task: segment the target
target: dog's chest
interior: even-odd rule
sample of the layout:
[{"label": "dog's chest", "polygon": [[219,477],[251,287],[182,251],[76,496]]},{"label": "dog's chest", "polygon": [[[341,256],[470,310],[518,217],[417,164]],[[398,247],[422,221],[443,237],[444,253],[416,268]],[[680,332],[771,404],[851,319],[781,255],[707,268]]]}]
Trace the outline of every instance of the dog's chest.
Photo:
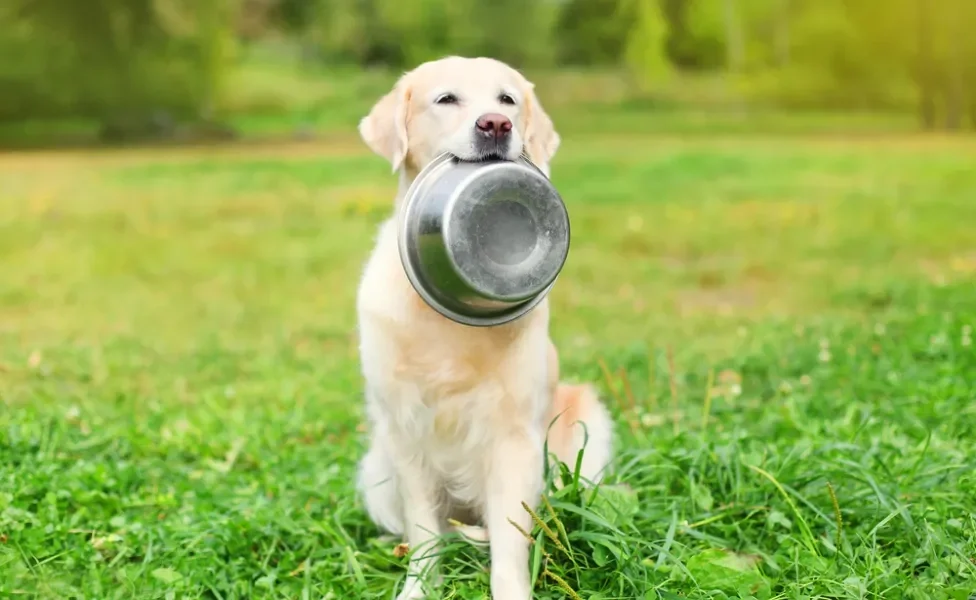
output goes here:
[{"label": "dog's chest", "polygon": [[424,426],[417,430],[425,432],[415,439],[426,463],[449,496],[463,504],[478,503],[484,496],[485,477],[493,450],[501,437],[514,428],[536,428],[534,403],[539,399],[517,398],[506,395],[502,387],[488,381],[466,393],[445,397],[425,396],[422,406]]},{"label": "dog's chest", "polygon": [[479,454],[491,447],[495,438],[511,430],[537,426],[546,402],[544,348],[523,338],[502,339],[485,336],[486,331],[449,341],[443,336],[437,338],[441,343],[401,346],[395,370],[397,379],[414,384],[419,399],[410,420],[420,425],[415,431],[419,443],[423,444],[429,457],[436,458],[447,472],[455,462],[470,468],[471,454]]}]

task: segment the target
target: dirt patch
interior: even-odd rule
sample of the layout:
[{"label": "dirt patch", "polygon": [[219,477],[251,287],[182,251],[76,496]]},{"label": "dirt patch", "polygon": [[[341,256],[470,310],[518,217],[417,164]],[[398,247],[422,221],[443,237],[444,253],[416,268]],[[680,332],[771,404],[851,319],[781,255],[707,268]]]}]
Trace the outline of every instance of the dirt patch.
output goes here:
[{"label": "dirt patch", "polygon": [[248,160],[256,158],[269,158],[285,160],[318,157],[364,155],[371,153],[355,135],[342,135],[305,141],[290,139],[275,141],[245,141],[181,146],[156,146],[25,151],[0,154],[0,169],[7,168],[45,170],[53,168],[80,167],[95,165],[128,165],[149,162],[155,163],[178,162],[218,158],[225,160]]},{"label": "dirt patch", "polygon": [[756,307],[758,298],[757,291],[749,287],[723,287],[725,288],[680,290],[676,295],[675,302],[677,311],[683,316],[705,313],[712,313],[726,316]]},{"label": "dirt patch", "polygon": [[976,250],[967,252],[959,253],[947,257],[936,259],[924,259],[920,261],[920,268],[931,283],[941,286],[958,279],[968,278],[976,274]]}]

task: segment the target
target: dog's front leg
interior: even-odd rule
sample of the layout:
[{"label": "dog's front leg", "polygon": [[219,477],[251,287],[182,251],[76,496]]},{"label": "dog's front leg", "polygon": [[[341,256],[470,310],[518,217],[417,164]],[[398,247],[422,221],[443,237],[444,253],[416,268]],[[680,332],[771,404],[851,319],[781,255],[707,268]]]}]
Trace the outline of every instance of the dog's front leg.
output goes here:
[{"label": "dog's front leg", "polygon": [[530,515],[523,508],[522,501],[534,508],[542,491],[543,475],[542,443],[527,431],[518,431],[507,434],[496,442],[492,452],[487,482],[486,519],[490,537],[491,573],[491,591],[493,600],[530,600],[532,596],[528,559],[529,542],[512,523],[517,524],[524,531],[530,531],[532,524]]},{"label": "dog's front leg", "polygon": [[403,506],[405,533],[406,540],[414,554],[411,557],[404,587],[396,600],[418,600],[427,598],[432,585],[436,583],[435,575],[437,538],[441,533],[441,527],[437,512],[436,482],[422,463],[422,457],[414,455],[401,457],[397,462],[398,478]]}]

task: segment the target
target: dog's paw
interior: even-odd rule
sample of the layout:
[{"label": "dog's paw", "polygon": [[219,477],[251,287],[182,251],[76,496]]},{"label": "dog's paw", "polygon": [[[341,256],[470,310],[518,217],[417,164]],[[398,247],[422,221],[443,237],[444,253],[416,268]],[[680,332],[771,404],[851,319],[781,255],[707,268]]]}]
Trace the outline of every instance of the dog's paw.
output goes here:
[{"label": "dog's paw", "polygon": [[452,529],[466,539],[470,543],[477,545],[488,545],[490,537],[487,528],[475,525],[467,525],[452,519],[448,521]]},{"label": "dog's paw", "polygon": [[403,589],[396,598],[396,600],[426,600],[428,597],[428,591],[421,581],[414,578],[408,578]]},{"label": "dog's paw", "polygon": [[426,591],[422,586],[413,586],[408,589],[405,589],[398,595],[396,600],[425,600],[429,597]]},{"label": "dog's paw", "polygon": [[521,578],[513,578],[493,576],[491,584],[491,596],[492,600],[532,600],[532,594],[531,589],[527,581],[522,581]]}]

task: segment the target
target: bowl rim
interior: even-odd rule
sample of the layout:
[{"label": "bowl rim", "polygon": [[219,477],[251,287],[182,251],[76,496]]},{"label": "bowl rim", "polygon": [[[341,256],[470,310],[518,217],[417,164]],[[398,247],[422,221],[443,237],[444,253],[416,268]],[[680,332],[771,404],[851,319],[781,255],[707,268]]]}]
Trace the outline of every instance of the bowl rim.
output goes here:
[{"label": "bowl rim", "polygon": [[[547,298],[549,293],[558,280],[560,273],[542,290],[535,296],[508,309],[495,314],[476,316],[461,313],[442,304],[419,274],[411,259],[411,253],[407,243],[409,218],[420,192],[432,175],[449,164],[467,163],[477,165],[477,161],[465,161],[445,152],[434,158],[425,168],[420,171],[405,194],[402,206],[399,211],[399,222],[397,226],[398,249],[401,264],[410,284],[427,305],[443,316],[461,325],[477,327],[487,327],[500,325],[514,321],[525,315]],[[523,154],[517,159],[509,162],[529,167],[548,181],[552,180]],[[570,221],[567,217],[567,233],[569,233]],[[455,202],[456,194],[448,201]]]},{"label": "bowl rim", "polygon": [[[507,161],[499,161],[487,164],[471,172],[460,181],[452,192],[445,206],[445,214],[452,213],[454,209],[461,200],[469,183],[479,177],[483,176],[486,171],[499,171],[512,168],[527,172],[529,176],[542,178],[552,188],[551,182],[536,168],[521,162]],[[515,297],[507,297],[503,295],[488,296],[493,300],[514,304],[528,301],[546,289],[559,273],[560,268],[550,280],[535,292],[527,296]],[[446,252],[447,258],[451,263],[458,278],[473,290],[477,287],[477,283],[471,279],[466,271],[460,267],[453,252]],[[561,207],[561,213],[558,219],[563,222],[569,235],[569,221],[568,212],[557,190],[553,188],[553,192],[558,199]],[[446,218],[442,224],[442,235],[447,240],[451,239],[454,221]],[[561,259],[563,264],[568,257],[569,244],[567,239],[566,250]]]}]

